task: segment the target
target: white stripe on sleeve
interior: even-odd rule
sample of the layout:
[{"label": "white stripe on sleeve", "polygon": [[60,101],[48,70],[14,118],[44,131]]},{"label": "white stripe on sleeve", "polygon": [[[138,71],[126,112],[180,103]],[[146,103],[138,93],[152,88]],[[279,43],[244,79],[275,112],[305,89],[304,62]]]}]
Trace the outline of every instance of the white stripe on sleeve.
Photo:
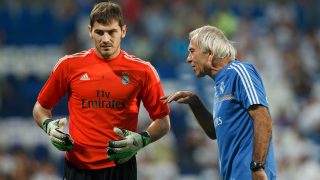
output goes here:
[{"label": "white stripe on sleeve", "polygon": [[259,100],[258,96],[257,95],[256,90],[253,84],[251,77],[248,72],[244,65],[243,64],[239,64],[243,69],[248,78],[249,82],[250,85],[253,91],[254,95],[254,99],[256,99],[258,105],[260,103]]},{"label": "white stripe on sleeve", "polygon": [[254,87],[252,83],[252,81],[249,75],[245,73],[246,69],[245,68],[233,63],[230,67],[236,71],[240,77],[241,80],[243,84],[249,100],[250,105],[251,104],[259,104],[259,101],[256,95],[256,92]]}]

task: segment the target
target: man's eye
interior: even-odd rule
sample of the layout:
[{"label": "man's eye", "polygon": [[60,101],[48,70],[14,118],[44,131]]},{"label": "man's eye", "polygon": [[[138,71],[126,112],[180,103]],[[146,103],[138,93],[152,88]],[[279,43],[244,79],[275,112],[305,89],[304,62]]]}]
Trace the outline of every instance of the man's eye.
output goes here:
[{"label": "man's eye", "polygon": [[95,33],[101,36],[105,33],[102,31],[95,31]]},{"label": "man's eye", "polygon": [[114,31],[110,31],[109,34],[110,35],[112,35],[116,33],[118,31],[112,30]]}]

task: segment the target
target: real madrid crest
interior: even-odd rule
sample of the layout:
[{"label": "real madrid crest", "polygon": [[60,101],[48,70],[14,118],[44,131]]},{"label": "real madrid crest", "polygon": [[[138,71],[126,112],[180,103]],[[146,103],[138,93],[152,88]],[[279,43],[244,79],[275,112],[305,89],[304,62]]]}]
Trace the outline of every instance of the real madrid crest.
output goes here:
[{"label": "real madrid crest", "polygon": [[225,87],[224,82],[221,82],[221,83],[219,87],[221,95],[222,94],[223,94]]},{"label": "real madrid crest", "polygon": [[121,78],[122,84],[126,85],[127,84],[130,82],[130,78],[128,73],[126,72],[122,72]]}]

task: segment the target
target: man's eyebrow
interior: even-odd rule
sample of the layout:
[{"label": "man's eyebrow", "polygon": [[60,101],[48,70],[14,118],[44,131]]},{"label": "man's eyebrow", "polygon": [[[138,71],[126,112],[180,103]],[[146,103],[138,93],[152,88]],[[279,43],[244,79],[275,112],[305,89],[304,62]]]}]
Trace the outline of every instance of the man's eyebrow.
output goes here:
[{"label": "man's eyebrow", "polygon": [[93,31],[98,31],[109,32],[113,32],[118,30],[115,28],[113,29],[104,30],[102,29],[96,29]]}]

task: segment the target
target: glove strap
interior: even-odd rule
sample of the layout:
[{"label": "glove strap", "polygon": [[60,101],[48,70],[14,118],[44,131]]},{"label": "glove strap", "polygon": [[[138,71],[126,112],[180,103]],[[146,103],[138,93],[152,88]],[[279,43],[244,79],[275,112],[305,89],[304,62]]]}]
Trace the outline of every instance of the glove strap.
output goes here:
[{"label": "glove strap", "polygon": [[142,138],[143,146],[144,147],[149,144],[151,143],[151,137],[147,131],[144,131],[139,133],[140,134]]},{"label": "glove strap", "polygon": [[50,119],[46,119],[42,124],[42,128],[45,132],[46,134],[47,132],[47,128],[49,123],[53,121],[53,119],[49,118]]}]

